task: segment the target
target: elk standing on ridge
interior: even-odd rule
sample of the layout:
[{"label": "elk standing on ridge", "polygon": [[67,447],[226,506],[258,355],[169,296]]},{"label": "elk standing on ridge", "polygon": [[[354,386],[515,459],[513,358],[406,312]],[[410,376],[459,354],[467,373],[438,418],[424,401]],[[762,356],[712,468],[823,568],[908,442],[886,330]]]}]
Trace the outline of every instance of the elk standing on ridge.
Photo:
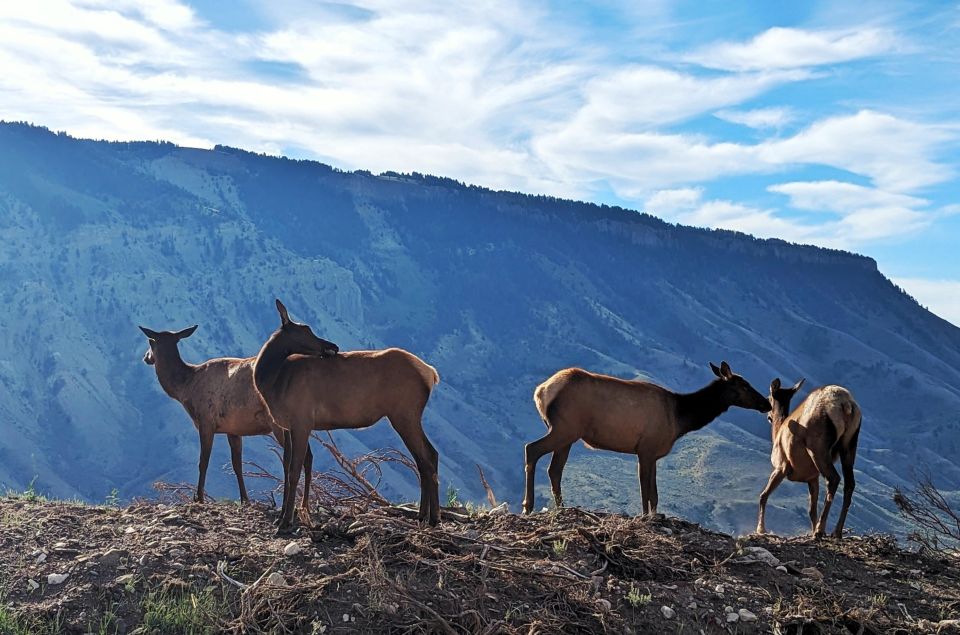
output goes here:
[{"label": "elk standing on ridge", "polygon": [[[143,359],[146,364],[154,366],[160,384],[167,395],[181,403],[198,430],[200,441],[199,478],[194,501],[203,502],[206,474],[215,434],[226,434],[230,445],[233,470],[237,478],[241,502],[248,502],[242,467],[242,436],[272,434],[283,446],[283,431],[272,425],[269,415],[253,384],[253,363],[256,358],[215,358],[196,366],[183,362],[178,349],[179,341],[188,337],[197,329],[196,325],[178,332],[159,332],[139,326],[150,342]],[[312,453],[308,452],[304,462],[305,485],[301,507],[308,510],[310,480],[312,469]]]},{"label": "elk standing on ridge", "polygon": [[[354,429],[370,427],[386,416],[416,461],[420,478],[421,492],[419,519],[435,526],[439,521],[438,454],[425,435],[422,425],[422,415],[432,390],[440,380],[436,370],[409,352],[394,348],[376,351],[356,351],[341,353],[335,345],[315,336],[309,326],[291,321],[283,304],[275,300],[281,319],[281,327],[271,335],[258,354],[254,366],[254,381],[275,423],[286,431],[287,480],[285,491],[294,492],[311,433],[315,430]],[[292,496],[286,496],[278,533],[288,533],[294,529]]]},{"label": "elk standing on ridge", "polygon": [[549,473],[554,499],[558,507],[562,506],[561,478],[572,444],[581,438],[588,447],[637,455],[643,514],[656,514],[658,499],[656,479],[656,461],[669,453],[677,439],[690,432],[704,427],[733,405],[769,413],[771,406],[744,378],[733,373],[725,360],[719,368],[710,364],[717,379],[695,393],[679,394],[645,381],[630,381],[573,368],[561,370],[536,388],[534,395],[536,407],[548,429],[547,435],[525,446],[526,492],[522,507],[527,514],[532,510],[534,502],[534,480],[537,461],[545,454],[553,452]]},{"label": "elk standing on ridge", "polygon": [[[843,469],[844,497],[840,515],[833,533],[834,538],[840,538],[855,487],[854,466],[862,416],[860,408],[849,391],[841,386],[829,385],[813,390],[794,411],[790,412],[791,399],[805,382],[802,378],[791,388],[782,388],[780,378],[771,381],[769,400],[772,409],[767,419],[771,424],[773,444],[771,458],[773,470],[760,497],[757,533],[765,533],[765,509],[769,496],[785,478],[795,482],[807,482],[809,491],[809,515],[813,534],[818,537],[824,535],[829,512],[841,478],[834,465],[839,455]],[[819,492],[819,479],[821,475],[827,480],[828,488],[822,512],[818,521],[817,512]]]}]

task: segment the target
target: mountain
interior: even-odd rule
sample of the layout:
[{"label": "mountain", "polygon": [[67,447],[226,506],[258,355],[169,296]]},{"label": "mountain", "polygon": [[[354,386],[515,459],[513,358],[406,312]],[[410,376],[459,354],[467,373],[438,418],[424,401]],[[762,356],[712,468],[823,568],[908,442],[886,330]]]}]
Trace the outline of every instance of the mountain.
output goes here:
[{"label": "mountain", "polygon": [[[713,379],[707,363],[726,360],[762,393],[775,375],[789,382],[806,376],[808,387],[837,382],[850,388],[865,412],[858,459],[858,490],[847,526],[856,531],[897,528],[889,488],[912,480],[916,469],[930,470],[944,490],[960,490],[960,330],[930,313],[879,273],[874,261],[863,256],[732,233],[677,226],[631,210],[485,189],[422,174],[344,172],[319,163],[264,156],[226,147],[202,150],[150,142],[122,143],[82,140],[24,124],[0,124],[0,479],[0,483],[19,490],[30,484],[55,496],[99,500],[116,488],[122,498],[148,494],[153,481],[196,481],[197,435],[181,407],[161,391],[152,368],[140,362],[147,343],[136,325],[161,330],[200,324],[198,332],[180,345],[185,360],[254,355],[278,322],[272,298],[281,297],[294,316],[343,349],[400,346],[435,365],[442,379],[427,408],[425,428],[441,456],[441,489],[459,488],[461,499],[483,496],[474,465],[481,464],[497,496],[516,505],[522,496],[523,446],[545,432],[532,404],[532,389],[556,370],[574,365],[627,378],[644,377],[678,390],[693,390]],[[753,528],[757,498],[769,472],[769,426],[762,414],[732,409],[711,425],[682,439],[659,467],[661,510],[728,532]],[[566,503],[629,511],[640,508],[635,463],[628,457],[575,448],[564,479]],[[804,529],[806,486],[786,483],[771,497],[767,526],[786,533]],[[385,422],[369,430],[335,433],[348,455],[401,443]],[[416,481],[403,470],[386,471],[384,490],[400,500],[417,497]],[[237,497],[232,475],[213,468],[208,487],[215,496]],[[268,468],[278,468],[266,439],[246,442],[247,456]],[[228,464],[226,442],[218,438],[212,465]],[[546,458],[538,473],[538,492],[547,493]]]}]

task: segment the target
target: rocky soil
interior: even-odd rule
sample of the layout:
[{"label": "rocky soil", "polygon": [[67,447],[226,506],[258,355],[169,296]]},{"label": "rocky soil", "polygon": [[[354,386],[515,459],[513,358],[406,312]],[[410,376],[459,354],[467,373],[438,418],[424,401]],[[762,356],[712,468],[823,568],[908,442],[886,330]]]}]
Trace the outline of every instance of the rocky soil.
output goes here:
[{"label": "rocky soil", "polygon": [[320,511],[299,537],[274,537],[273,513],[266,505],[137,503],[125,508],[42,501],[8,496],[0,500],[0,633],[203,633],[224,632],[333,633],[360,632],[531,633],[579,632],[656,633],[912,633],[947,632],[960,616],[960,571],[956,564],[905,551],[887,536],[848,536],[842,541],[754,536],[735,538],[674,518],[647,520],[569,508],[525,517],[507,513],[448,511],[439,529],[420,528],[407,509],[389,506],[349,512]]}]

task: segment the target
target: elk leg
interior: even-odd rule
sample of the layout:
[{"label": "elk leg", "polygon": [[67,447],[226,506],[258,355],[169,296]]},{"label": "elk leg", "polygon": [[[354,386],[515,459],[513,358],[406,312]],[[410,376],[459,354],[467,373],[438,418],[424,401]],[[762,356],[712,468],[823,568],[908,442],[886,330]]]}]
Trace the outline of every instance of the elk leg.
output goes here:
[{"label": "elk leg", "polygon": [[287,502],[290,490],[290,476],[289,469],[292,451],[292,438],[289,430],[281,428],[280,439],[283,450],[282,457],[283,484],[282,497],[282,501],[279,514],[276,523],[281,524],[287,506]]},{"label": "elk leg", "polygon": [[564,468],[567,461],[572,445],[571,443],[554,451],[548,470],[553,495],[556,507],[559,508],[563,507],[563,499],[561,489],[561,481]]},{"label": "elk leg", "polygon": [[769,477],[767,484],[761,493],[759,501],[759,508],[758,521],[756,533],[761,534],[766,533],[765,522],[765,513],[767,502],[771,493],[780,485],[786,476],[786,472],[775,468]]},{"label": "elk leg", "polygon": [[816,450],[808,450],[811,457],[820,474],[826,478],[828,487],[823,508],[813,534],[816,538],[824,535],[827,521],[832,503],[840,482],[840,476],[833,464],[831,460],[830,446],[825,447],[821,447]]},{"label": "elk leg", "polygon": [[235,435],[227,435],[231,453],[231,458],[233,470],[237,479],[241,503],[248,503],[249,499],[245,486],[243,475],[242,452],[242,437]]},{"label": "elk leg", "polygon": [[852,500],[852,496],[855,488],[854,464],[856,456],[859,433],[859,428],[851,440],[850,447],[841,449],[840,457],[843,472],[844,496],[841,512],[832,536],[838,539],[842,538],[842,534],[846,516]]},{"label": "elk leg", "polygon": [[819,493],[819,476],[816,478],[808,481],[809,499],[809,516],[811,524],[811,531],[816,531],[817,512]]},{"label": "elk leg", "polygon": [[289,491],[284,496],[285,505],[277,533],[282,534],[292,533],[296,526],[294,516],[296,496],[296,491],[299,484],[300,474],[304,464],[306,451],[308,447],[311,430],[305,430],[299,428],[288,431],[285,437],[289,434],[291,441],[287,483]]},{"label": "elk leg", "polygon": [[439,454],[424,433],[423,438],[426,445],[431,460],[432,472],[429,489],[430,493],[429,508],[429,525],[434,526],[439,525],[440,517],[439,490],[439,481],[438,477],[439,463]]},{"label": "elk leg", "polygon": [[408,450],[413,457],[417,466],[421,489],[420,505],[418,517],[419,523],[428,523],[434,526],[439,522],[439,485],[437,475],[437,453],[427,439],[420,420],[410,421],[396,417],[389,420]]},{"label": "elk leg", "polygon": [[657,469],[656,460],[652,460],[651,465],[649,479],[649,488],[648,503],[650,508],[649,512],[652,517],[657,515],[658,500]]},{"label": "elk leg", "polygon": [[309,495],[312,477],[313,457],[312,451],[308,439],[308,443],[305,455],[303,468],[304,478],[304,489],[301,503],[302,517],[309,519],[310,514],[309,501]]},{"label": "elk leg", "polygon": [[203,503],[205,496],[204,488],[206,476],[214,438],[214,434],[213,429],[206,426],[201,426],[200,441],[199,474],[197,490],[194,498],[195,502]]},{"label": "elk leg", "polygon": [[647,462],[638,455],[638,478],[640,487],[641,507],[641,516],[646,516],[650,508],[650,496],[651,492],[650,477],[650,469]]},{"label": "elk leg", "polygon": [[534,492],[535,473],[537,463],[543,455],[553,452],[562,447],[572,444],[576,439],[568,438],[557,433],[557,428],[553,427],[544,437],[525,445],[525,497],[522,504],[524,513],[530,513],[533,509],[535,497]]}]

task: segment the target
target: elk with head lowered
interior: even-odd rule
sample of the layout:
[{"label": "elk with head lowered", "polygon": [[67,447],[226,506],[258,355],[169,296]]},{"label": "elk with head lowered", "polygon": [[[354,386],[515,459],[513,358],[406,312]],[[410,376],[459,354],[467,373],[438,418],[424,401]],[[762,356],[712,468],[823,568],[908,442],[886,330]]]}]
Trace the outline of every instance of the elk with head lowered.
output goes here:
[{"label": "elk with head lowered", "polygon": [[733,373],[726,361],[719,368],[710,363],[716,379],[700,390],[687,394],[679,394],[652,383],[638,380],[630,381],[573,368],[560,371],[536,388],[534,398],[537,409],[548,429],[547,435],[525,446],[526,491],[522,509],[528,514],[534,503],[534,480],[537,461],[545,454],[553,452],[548,472],[556,505],[562,507],[561,478],[572,444],[581,438],[588,447],[637,455],[643,514],[656,514],[658,499],[655,462],[669,453],[677,439],[686,434],[704,427],[732,406],[768,412],[772,406],[742,376]]},{"label": "elk with head lowered", "polygon": [[[850,392],[841,386],[829,385],[814,389],[799,406],[791,412],[790,402],[804,382],[803,378],[790,388],[782,387],[780,378],[771,381],[769,399],[772,409],[768,417],[771,427],[773,445],[771,456],[773,469],[766,486],[760,495],[757,533],[765,533],[765,511],[768,498],[785,478],[795,482],[807,482],[809,491],[809,516],[813,534],[818,537],[824,535],[829,512],[841,478],[834,465],[839,456],[843,472],[844,497],[840,515],[833,533],[834,538],[841,538],[844,525],[855,487],[854,468],[862,416],[860,408]],[[821,475],[827,480],[828,487],[823,509],[818,520],[819,479]]]},{"label": "elk with head lowered", "polygon": [[[178,347],[179,341],[188,337],[197,329],[195,325],[177,332],[167,331],[160,332],[139,326],[150,343],[142,361],[154,366],[160,385],[167,395],[181,403],[198,430],[200,441],[199,475],[195,500],[203,503],[206,474],[215,434],[226,434],[230,445],[232,464],[238,483],[241,502],[248,502],[248,497],[244,482],[242,464],[242,437],[271,434],[283,445],[283,430],[273,425],[263,403],[255,389],[253,381],[253,358],[215,358],[198,365],[188,364],[182,360]],[[301,505],[306,510],[309,500],[309,485],[312,469],[312,453],[308,453],[303,466],[306,484]]]},{"label": "elk with head lowered", "polygon": [[284,502],[279,532],[288,533],[294,529],[292,493],[296,491],[300,468],[313,430],[353,429],[370,427],[386,416],[414,458],[420,475],[421,495],[419,519],[434,525],[439,522],[438,454],[426,436],[422,426],[423,411],[433,389],[440,380],[436,370],[409,352],[394,348],[384,350],[340,352],[336,346],[316,336],[307,325],[291,321],[282,302],[275,300],[282,323],[261,348],[254,365],[254,381],[275,423],[287,431],[288,445],[284,450],[288,460]]}]

